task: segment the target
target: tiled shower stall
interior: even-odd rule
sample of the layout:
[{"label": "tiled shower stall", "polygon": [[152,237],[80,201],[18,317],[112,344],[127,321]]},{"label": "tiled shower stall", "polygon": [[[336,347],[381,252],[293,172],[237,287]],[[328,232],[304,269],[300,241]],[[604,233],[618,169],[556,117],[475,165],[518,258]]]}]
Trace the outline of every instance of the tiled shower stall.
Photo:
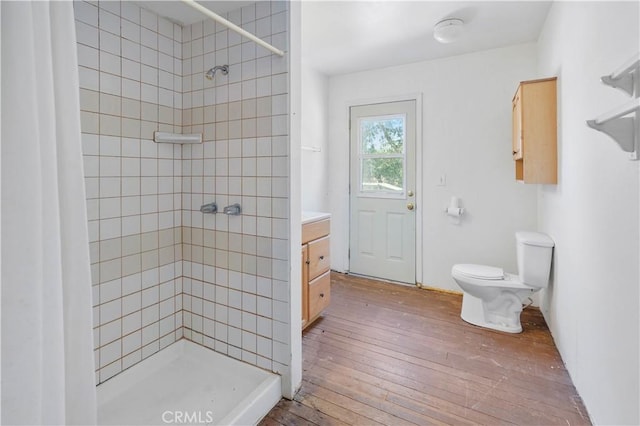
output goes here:
[{"label": "tiled shower stall", "polygon": [[[289,81],[288,62],[208,19],[183,27],[132,2],[103,1],[95,2],[74,1],[77,30],[82,132],[92,266],[96,384],[104,381],[183,337],[229,356],[274,372],[283,372],[289,365],[289,302],[288,93]],[[262,1],[224,14],[227,19],[281,49],[288,50],[288,3]],[[153,142],[153,132],[202,133],[204,143],[185,146]],[[215,201],[220,209],[235,202],[243,206],[240,216],[202,214],[199,206]],[[205,72],[214,66],[229,64],[229,75],[216,74],[214,80],[205,79]]]}]

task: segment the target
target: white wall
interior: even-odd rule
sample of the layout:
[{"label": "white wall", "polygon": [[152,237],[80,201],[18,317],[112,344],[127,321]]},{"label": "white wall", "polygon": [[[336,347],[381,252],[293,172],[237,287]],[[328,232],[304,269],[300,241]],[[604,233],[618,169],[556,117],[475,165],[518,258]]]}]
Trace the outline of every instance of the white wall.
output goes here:
[{"label": "white wall", "polygon": [[600,83],[600,76],[611,73],[639,50],[639,2],[554,2],[539,41],[538,71],[544,75],[556,74],[559,78],[559,185],[542,187],[538,195],[540,229],[550,234],[556,243],[552,284],[543,297],[543,311],[565,363],[595,424],[639,424],[639,291],[638,162],[631,161],[611,138],[586,126],[585,121],[616,107],[629,99],[624,93]]},{"label": "white wall", "polygon": [[[479,263],[504,267],[508,271],[516,272],[515,231],[536,229],[536,186],[516,184],[511,156],[511,100],[519,81],[544,76],[536,73],[536,48],[534,44],[525,44],[442,59],[333,77],[330,81],[329,139],[331,156],[329,180],[332,218],[332,268],[341,271],[348,270],[349,165],[348,105],[365,100],[374,100],[406,94],[423,93],[423,135],[418,137],[423,154],[417,165],[423,172],[422,192],[416,192],[418,217],[422,217],[423,236],[422,277],[416,277],[423,284],[446,289],[459,290],[449,273],[454,263]],[[443,211],[452,195],[459,196],[467,211],[460,226],[453,225]],[[446,187],[436,186],[440,174],[446,174]]]},{"label": "white wall", "polygon": [[[328,179],[328,140],[327,129],[329,88],[328,79],[325,75],[310,68],[302,61],[302,101],[301,124],[302,128],[301,141],[302,146],[313,150],[303,149],[301,153],[302,161],[302,209],[310,211],[325,211],[329,210]],[[319,153],[314,149],[320,149]]]},{"label": "white wall", "polygon": [[302,85],[301,54],[302,34],[301,2],[290,2],[289,55],[289,119],[290,136],[289,151],[290,158],[289,183],[289,256],[290,261],[289,276],[290,287],[289,292],[290,311],[289,315],[290,367],[290,375],[284,377],[283,390],[283,397],[292,399],[299,388],[302,380],[302,332],[300,319],[302,315],[302,287],[301,283],[302,271],[301,262],[295,260],[300,255],[301,239],[301,192],[300,188],[301,174],[301,155],[300,146],[301,137]]}]

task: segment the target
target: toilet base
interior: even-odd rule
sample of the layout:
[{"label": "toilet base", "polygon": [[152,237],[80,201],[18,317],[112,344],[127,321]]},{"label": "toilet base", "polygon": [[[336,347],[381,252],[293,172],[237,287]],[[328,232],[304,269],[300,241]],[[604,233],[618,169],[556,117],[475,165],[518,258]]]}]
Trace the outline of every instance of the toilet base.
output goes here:
[{"label": "toilet base", "polygon": [[481,327],[509,333],[518,333],[522,332],[520,320],[520,312],[516,313],[517,317],[501,318],[493,314],[485,312],[485,307],[481,299],[464,292],[463,295],[463,300],[461,314],[461,318],[466,322]]}]

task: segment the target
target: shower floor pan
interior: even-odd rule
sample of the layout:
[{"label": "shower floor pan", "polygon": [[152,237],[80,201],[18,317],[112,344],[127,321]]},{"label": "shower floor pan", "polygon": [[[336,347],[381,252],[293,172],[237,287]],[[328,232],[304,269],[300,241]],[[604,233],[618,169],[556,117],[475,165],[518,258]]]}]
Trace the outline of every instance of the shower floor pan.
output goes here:
[{"label": "shower floor pan", "polygon": [[281,398],[281,381],[280,376],[236,360],[189,341],[182,339],[121,373],[97,387],[99,425],[154,425],[177,424],[242,425],[255,424],[269,412]]}]

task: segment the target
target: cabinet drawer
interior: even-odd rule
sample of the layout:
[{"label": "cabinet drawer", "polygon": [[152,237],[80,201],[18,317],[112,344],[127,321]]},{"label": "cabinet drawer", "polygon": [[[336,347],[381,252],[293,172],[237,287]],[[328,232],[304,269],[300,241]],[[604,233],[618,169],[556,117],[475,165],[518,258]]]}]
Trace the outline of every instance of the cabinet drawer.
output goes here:
[{"label": "cabinet drawer", "polygon": [[329,234],[330,228],[330,220],[326,219],[320,221],[308,223],[302,225],[302,245],[310,241],[320,238]]},{"label": "cabinet drawer", "polygon": [[326,272],[326,273],[315,279],[309,283],[308,296],[309,294],[309,302],[308,307],[310,320],[314,318],[330,304],[330,272]]},{"label": "cabinet drawer", "polygon": [[309,268],[309,278],[310,280],[329,270],[330,266],[330,241],[329,236],[313,241],[308,244]]}]

